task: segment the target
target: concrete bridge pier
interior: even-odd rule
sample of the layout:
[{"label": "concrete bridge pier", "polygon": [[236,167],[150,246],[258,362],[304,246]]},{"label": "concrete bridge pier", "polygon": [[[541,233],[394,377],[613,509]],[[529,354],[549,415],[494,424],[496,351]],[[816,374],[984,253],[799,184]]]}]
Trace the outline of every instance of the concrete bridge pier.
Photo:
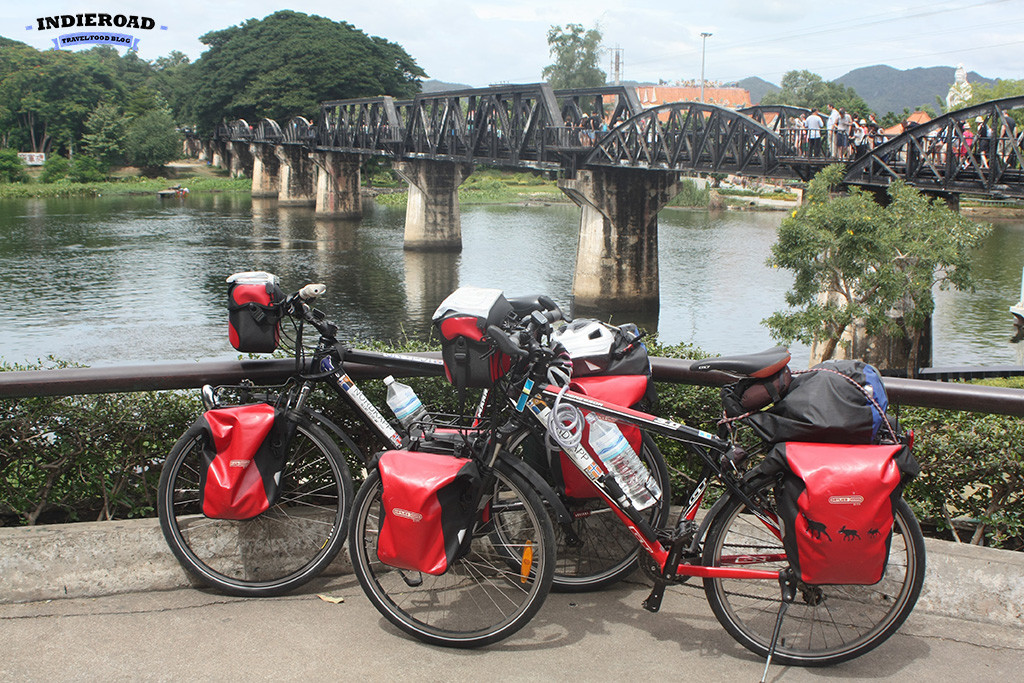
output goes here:
[{"label": "concrete bridge pier", "polygon": [[315,168],[306,147],[295,145],[277,145],[274,150],[279,162],[279,188],[278,197],[279,205],[286,206],[310,206],[315,204],[314,188]]},{"label": "concrete bridge pier", "polygon": [[211,162],[212,156],[212,142],[209,140],[205,140],[200,143],[200,145],[197,158],[202,161],[206,161]]},{"label": "concrete bridge pier", "polygon": [[360,218],[362,214],[360,189],[361,179],[361,155],[328,151],[315,151],[308,154],[317,169],[315,200],[315,216],[323,218],[340,218],[345,219]]},{"label": "concrete bridge pier", "polygon": [[232,178],[245,177],[251,177],[253,173],[254,159],[248,143],[234,141],[227,144],[230,149],[229,171]]},{"label": "concrete bridge pier", "polygon": [[211,144],[211,152],[210,161],[213,166],[217,166],[225,169],[229,167],[229,159],[230,153],[228,149],[228,143],[214,140]]},{"label": "concrete bridge pier", "polygon": [[409,250],[434,251],[458,251],[462,250],[460,208],[457,188],[472,172],[473,164],[444,161],[417,159],[397,162],[392,167],[409,184],[404,241],[404,249]]},{"label": "concrete bridge pier", "polygon": [[641,171],[612,168],[579,171],[574,179],[559,180],[559,188],[582,209],[581,223],[573,285],[574,306],[582,310],[592,309],[651,312],[659,310],[659,282],[657,213],[680,191],[680,177],[674,172]]},{"label": "concrete bridge pier", "polygon": [[279,197],[280,181],[280,161],[275,153],[274,146],[261,143],[252,143],[249,148],[253,160],[251,197],[256,198],[275,198]]}]

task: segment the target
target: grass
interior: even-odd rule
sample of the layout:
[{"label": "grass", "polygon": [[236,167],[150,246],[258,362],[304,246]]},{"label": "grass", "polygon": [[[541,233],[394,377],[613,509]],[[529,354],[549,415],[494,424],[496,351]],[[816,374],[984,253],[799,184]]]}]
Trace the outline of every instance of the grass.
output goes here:
[{"label": "grass", "polygon": [[[527,172],[504,172],[491,169],[479,169],[469,176],[459,188],[460,203],[464,205],[513,204],[532,202],[561,203],[569,201],[557,186],[556,182],[545,178],[539,174]],[[395,207],[405,206],[407,199],[407,193],[382,194],[374,198],[376,202],[383,205]]]},{"label": "grass", "polygon": [[112,195],[152,194],[179,184],[188,188],[191,193],[201,192],[249,192],[251,188],[251,180],[247,178],[228,178],[203,175],[172,179],[132,176],[113,179],[101,182],[77,183],[66,181],[45,184],[36,182],[0,184],[0,199],[35,197],[45,198],[54,197],[80,197]]}]

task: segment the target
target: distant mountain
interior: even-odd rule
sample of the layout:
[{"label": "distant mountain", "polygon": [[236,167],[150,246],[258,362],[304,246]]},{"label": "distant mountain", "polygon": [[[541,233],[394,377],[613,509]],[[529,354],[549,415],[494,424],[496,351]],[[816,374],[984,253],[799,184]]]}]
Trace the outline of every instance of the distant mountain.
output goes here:
[{"label": "distant mountain", "polygon": [[430,79],[422,82],[421,92],[425,93],[429,93],[451,91],[464,90],[472,88],[472,86],[463,84],[445,82],[438,80]]},{"label": "distant mountain", "polygon": [[[937,114],[940,109],[936,102],[937,97],[944,101],[949,88],[955,81],[955,67],[936,67],[899,70],[883,64],[854,70],[835,80],[839,83],[853,88],[878,115],[882,116],[889,112],[901,113],[905,108],[913,111],[926,105]],[[972,84],[993,84],[995,80],[985,78],[973,71],[968,73],[968,82]]]},{"label": "distant mountain", "polygon": [[776,92],[780,90],[780,87],[758,77],[749,77],[735,83],[736,87],[742,88],[749,91],[752,104],[758,104],[763,96],[770,92]]}]

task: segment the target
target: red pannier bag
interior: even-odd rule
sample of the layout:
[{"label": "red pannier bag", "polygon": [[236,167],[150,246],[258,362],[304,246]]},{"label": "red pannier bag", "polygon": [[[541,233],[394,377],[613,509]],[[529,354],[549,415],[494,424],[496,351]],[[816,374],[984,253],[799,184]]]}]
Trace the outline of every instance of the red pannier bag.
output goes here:
[{"label": "red pannier bag", "polygon": [[276,502],[279,492],[285,441],[284,419],[279,419],[274,406],[267,404],[249,405],[214,409],[206,412],[200,419],[207,432],[208,437],[202,451],[203,465],[200,470],[199,491],[201,510],[208,518],[240,520],[250,519],[264,512]]},{"label": "red pannier bag", "polygon": [[[644,375],[620,375],[616,376],[590,376],[574,379],[570,385],[572,391],[602,400],[629,406],[639,403],[645,396],[648,386],[648,378]],[[583,499],[600,497],[600,493],[588,477],[575,466],[564,452],[558,451],[559,465],[556,472],[562,479],[561,484],[568,498]],[[634,425],[617,424],[629,444],[639,456],[642,452],[642,435],[640,429]],[[589,444],[589,424],[584,421],[581,444]],[[605,468],[595,456],[594,461],[600,468]],[[583,410],[584,417],[590,412]]]},{"label": "red pannier bag", "polygon": [[490,388],[510,370],[511,358],[498,350],[485,333],[490,325],[501,325],[514,311],[501,290],[463,286],[445,298],[431,317],[441,339],[442,355],[447,378],[458,390],[461,398],[467,388]]},{"label": "red pannier bag", "polygon": [[476,507],[481,485],[481,479],[477,463],[472,459],[415,451],[385,451],[380,457],[377,466],[382,480],[382,504],[383,516],[378,537],[377,555],[380,561],[390,566],[440,576],[468,548],[476,516]]},{"label": "red pannier bag", "polygon": [[774,469],[784,472],[781,492],[777,501],[784,532],[783,541],[790,564],[806,584],[848,584],[871,585],[882,579],[887,562],[894,520],[893,509],[906,480],[917,474],[918,469],[908,446],[902,444],[858,445],[788,442],[775,446],[761,467],[770,471]]},{"label": "red pannier bag", "polygon": [[228,279],[229,341],[236,350],[247,353],[270,353],[277,349],[280,341],[280,321],[282,316],[281,305],[285,298],[284,292],[279,288],[277,276],[261,271],[232,274]]}]

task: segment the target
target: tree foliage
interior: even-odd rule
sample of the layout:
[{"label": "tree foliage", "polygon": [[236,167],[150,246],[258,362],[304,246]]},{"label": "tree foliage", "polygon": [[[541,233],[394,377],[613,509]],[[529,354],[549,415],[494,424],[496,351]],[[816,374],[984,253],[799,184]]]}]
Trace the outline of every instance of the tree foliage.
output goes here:
[{"label": "tree foliage", "polygon": [[126,145],[130,164],[144,168],[158,168],[179,156],[181,140],[170,113],[165,110],[155,110],[134,119],[126,132]]},{"label": "tree foliage", "polygon": [[965,289],[971,287],[970,252],[988,234],[989,226],[974,223],[901,182],[894,182],[888,190],[889,204],[883,208],[867,193],[855,188],[845,195],[833,196],[845,173],[841,165],[833,165],[820,172],[809,185],[809,201],[782,222],[767,264],[794,271],[794,285],[785,297],[792,310],[777,312],[764,321],[778,340],[823,343],[823,359],[830,359],[844,332],[857,320],[863,321],[868,334],[909,338],[913,344],[907,370],[916,370],[918,332],[924,327],[933,310],[932,287]]},{"label": "tree foliage", "polygon": [[598,27],[587,30],[580,24],[567,24],[564,28],[560,26],[551,26],[547,35],[550,55],[556,59],[554,63],[544,68],[543,76],[554,89],[565,89],[604,86],[607,74],[598,67],[602,51],[601,45],[602,33]]},{"label": "tree foliage", "polygon": [[406,98],[417,93],[425,73],[402,47],[381,38],[371,37],[347,23],[290,11],[279,11],[267,17],[206,34],[199,39],[210,48],[193,64],[183,67],[192,86],[188,110],[201,128],[209,129],[225,118],[257,119],[263,117],[279,119],[296,115],[316,116],[321,101],[384,95]]},{"label": "tree foliage", "polygon": [[759,104],[766,105],[790,105],[826,111],[828,105],[843,109],[857,116],[867,116],[871,111],[869,106],[856,92],[853,88],[834,82],[824,81],[821,76],[806,70],[794,70],[786,73],[782,79],[780,91],[765,94]]},{"label": "tree foliage", "polygon": [[27,178],[25,167],[16,150],[8,149],[0,149],[0,183],[19,182],[24,182]]}]

